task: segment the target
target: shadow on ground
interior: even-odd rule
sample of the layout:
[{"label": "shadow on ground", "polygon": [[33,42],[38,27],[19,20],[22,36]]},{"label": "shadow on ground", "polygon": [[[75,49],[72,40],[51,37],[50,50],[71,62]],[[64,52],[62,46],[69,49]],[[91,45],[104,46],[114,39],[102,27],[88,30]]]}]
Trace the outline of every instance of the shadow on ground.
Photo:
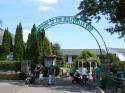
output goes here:
[{"label": "shadow on ground", "polygon": [[44,79],[46,80],[42,81],[42,84],[38,85],[30,85],[30,87],[47,87],[51,90],[59,90],[64,91],[77,92],[87,91],[92,93],[96,93],[93,91],[95,91],[95,87],[91,85],[85,86],[80,86],[82,85],[75,83],[76,84],[72,84],[70,80],[66,78],[56,78],[56,81],[54,85],[48,86],[47,81],[48,83],[48,79]]},{"label": "shadow on ground", "polygon": [[[45,79],[41,82],[41,84],[28,85],[30,86],[28,87],[40,87],[47,88],[49,90],[54,90],[63,91],[76,92],[80,92],[78,93],[85,91],[89,93],[97,93],[95,91],[95,87],[94,87],[90,85],[89,85],[85,87],[86,86],[81,86],[81,85],[74,83],[76,84],[72,84],[70,80],[67,78],[56,78],[56,81],[54,85],[48,86],[47,81],[48,83],[48,79],[47,78]],[[4,82],[5,84],[5,82],[12,85],[21,86],[26,86],[24,82],[25,81],[19,80],[20,81],[15,81],[9,80],[11,81],[6,80],[8,81],[2,80],[4,81],[0,81],[0,82]]]}]

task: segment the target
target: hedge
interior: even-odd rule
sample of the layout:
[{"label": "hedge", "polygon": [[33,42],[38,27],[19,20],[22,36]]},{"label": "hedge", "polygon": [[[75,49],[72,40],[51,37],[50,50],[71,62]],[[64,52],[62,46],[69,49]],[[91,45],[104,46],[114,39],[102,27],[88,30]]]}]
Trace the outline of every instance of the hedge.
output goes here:
[{"label": "hedge", "polygon": [[26,77],[24,74],[15,72],[0,72],[0,80],[24,80]]},{"label": "hedge", "polygon": [[13,71],[20,71],[21,69],[21,62],[13,61],[0,61],[0,70],[5,71],[10,71],[8,70]]}]

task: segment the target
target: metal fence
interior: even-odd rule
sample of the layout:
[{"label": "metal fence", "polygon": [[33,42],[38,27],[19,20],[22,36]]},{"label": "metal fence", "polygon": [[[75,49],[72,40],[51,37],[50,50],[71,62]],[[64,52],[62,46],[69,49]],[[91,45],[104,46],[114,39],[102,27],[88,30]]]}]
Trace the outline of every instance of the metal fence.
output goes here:
[{"label": "metal fence", "polygon": [[105,89],[107,89],[111,91],[113,93],[125,93],[125,92],[121,92],[123,91],[121,90],[125,88],[125,79],[116,77],[115,76],[107,75],[104,77],[103,78],[101,84],[104,88],[105,86]]}]

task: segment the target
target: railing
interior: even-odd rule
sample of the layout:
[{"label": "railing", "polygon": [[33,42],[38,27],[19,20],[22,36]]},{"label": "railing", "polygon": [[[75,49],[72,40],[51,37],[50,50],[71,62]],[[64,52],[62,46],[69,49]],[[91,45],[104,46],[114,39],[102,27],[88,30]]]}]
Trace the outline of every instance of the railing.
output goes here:
[{"label": "railing", "polygon": [[125,93],[125,92],[119,92],[117,91],[122,91],[123,88],[125,88],[125,79],[115,77],[115,76],[110,75],[106,75],[105,78],[104,76],[101,82],[102,89],[103,88],[104,88],[111,91],[113,93]]}]

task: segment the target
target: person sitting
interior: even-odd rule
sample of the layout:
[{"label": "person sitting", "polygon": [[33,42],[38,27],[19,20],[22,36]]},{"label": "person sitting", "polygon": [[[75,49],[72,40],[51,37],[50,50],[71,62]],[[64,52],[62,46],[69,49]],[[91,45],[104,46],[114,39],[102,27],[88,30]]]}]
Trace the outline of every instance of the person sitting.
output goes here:
[{"label": "person sitting", "polygon": [[78,71],[76,71],[73,77],[75,82],[79,83],[80,85],[81,80],[80,73],[79,75]]}]

